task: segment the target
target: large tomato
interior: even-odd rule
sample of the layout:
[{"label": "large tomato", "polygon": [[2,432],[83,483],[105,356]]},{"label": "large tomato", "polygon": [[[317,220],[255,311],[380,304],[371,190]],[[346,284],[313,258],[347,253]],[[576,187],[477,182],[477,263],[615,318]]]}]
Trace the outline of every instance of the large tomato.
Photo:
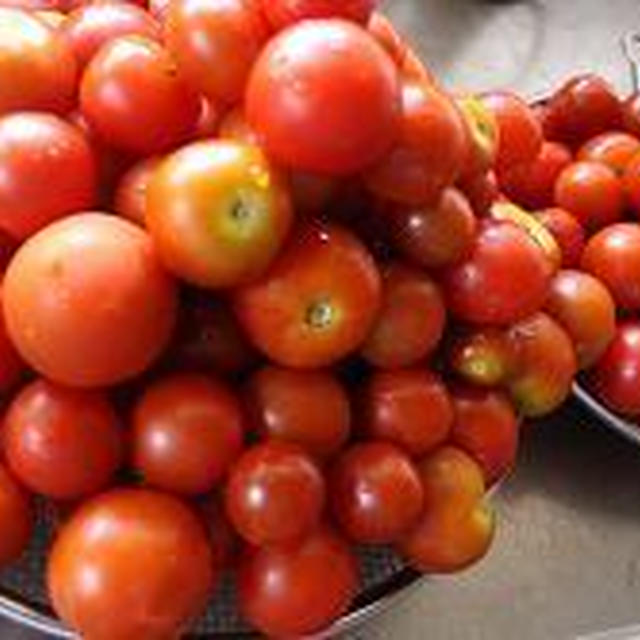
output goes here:
[{"label": "large tomato", "polygon": [[8,471],[4,465],[0,465],[0,526],[2,533],[0,540],[0,567],[17,560],[28,545],[34,526],[34,515],[28,495]]}]

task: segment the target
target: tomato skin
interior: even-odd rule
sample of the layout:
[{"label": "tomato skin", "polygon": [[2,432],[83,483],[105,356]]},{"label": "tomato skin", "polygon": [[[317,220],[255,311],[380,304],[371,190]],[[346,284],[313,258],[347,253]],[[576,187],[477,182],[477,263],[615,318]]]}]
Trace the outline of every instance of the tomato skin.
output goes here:
[{"label": "tomato skin", "polygon": [[564,210],[557,207],[552,207],[533,214],[541,222],[554,237],[562,253],[562,266],[565,268],[577,267],[580,263],[586,240],[586,235],[584,230],[575,216]]},{"label": "tomato skin", "polygon": [[[153,40],[140,36],[132,35],[118,37],[109,42],[91,59],[83,75],[80,90],[80,106],[83,114],[101,137],[115,147],[135,154],[148,155],[163,151],[186,140],[194,129],[199,118],[201,107],[200,97],[183,79],[177,72],[176,64],[166,49]],[[144,114],[144,126],[140,126],[138,116]]]},{"label": "tomato skin", "polygon": [[243,446],[244,422],[241,405],[229,388],[214,378],[193,374],[172,374],[149,386],[134,407],[132,442],[132,463],[147,485],[160,489],[186,495],[196,495],[210,491],[222,480],[240,454]]},{"label": "tomato skin", "polygon": [[277,363],[296,368],[316,368],[332,364],[361,346],[373,326],[381,301],[381,280],[373,259],[355,236],[339,226],[312,222],[297,229],[287,245],[261,280],[235,291],[233,297],[236,314],[253,343]]},{"label": "tomato skin", "polygon": [[357,592],[358,582],[358,570],[357,561],[349,544],[341,537],[325,526],[310,536],[294,549],[270,548],[248,548],[239,570],[238,587],[240,609],[248,621],[262,633],[272,637],[299,637],[321,631],[346,612]]},{"label": "tomato skin", "polygon": [[380,159],[391,147],[400,128],[400,86],[397,71],[388,55],[372,37],[355,24],[336,19],[304,21],[283,31],[269,42],[255,63],[247,85],[245,100],[247,118],[258,134],[268,154],[283,166],[332,175],[353,173]]},{"label": "tomato skin", "polygon": [[640,218],[640,151],[630,160],[622,177],[624,190],[627,201],[634,213],[636,218]]},{"label": "tomato skin", "polygon": [[262,10],[274,28],[281,29],[301,20],[327,18],[341,18],[354,21],[362,25],[366,25],[377,3],[377,0],[261,0]]},{"label": "tomato skin", "polygon": [[5,566],[18,559],[29,543],[34,526],[34,515],[28,494],[16,481],[4,465],[0,465],[0,524],[3,534],[0,540],[0,566]]},{"label": "tomato skin", "polygon": [[291,442],[301,447],[309,454],[324,461],[336,454],[348,440],[351,429],[351,411],[349,399],[345,390],[331,374],[323,371],[296,371],[268,365],[253,375],[248,384],[245,399],[251,418],[251,426],[261,439]]},{"label": "tomato skin", "polygon": [[[204,609],[217,577],[213,570],[211,549],[203,526],[194,513],[182,502],[164,494],[142,489],[119,489],[100,495],[81,506],[62,527],[49,556],[47,570],[48,591],[54,608],[60,618],[83,636],[97,640],[112,640],[116,638],[146,638],[154,640],[176,637],[186,624]],[[86,579],[88,571],[93,579]]]},{"label": "tomato skin", "polygon": [[146,225],[147,199],[147,193],[150,181],[161,162],[161,157],[153,156],[144,159],[133,165],[119,180],[115,190],[113,206],[115,212],[142,227]]},{"label": "tomato skin", "polygon": [[129,378],[141,372],[159,355],[170,337],[176,313],[176,294],[174,281],[160,268],[150,237],[135,225],[114,216],[97,213],[76,215],[51,225],[28,240],[14,256],[5,274],[3,289],[3,304],[8,333],[26,362],[50,379],[72,386],[104,386]]},{"label": "tomato skin", "polygon": [[228,287],[252,281],[261,276],[281,248],[291,226],[293,213],[284,181],[259,148],[242,142],[215,140],[190,144],[171,155],[159,166],[148,187],[146,222],[162,260],[169,269],[191,283],[208,288]]},{"label": "tomato skin", "polygon": [[623,175],[627,166],[633,157],[640,152],[640,140],[634,136],[623,132],[607,132],[599,135],[586,142],[579,150],[576,156],[578,160],[585,161],[601,162],[617,173],[619,175]]}]

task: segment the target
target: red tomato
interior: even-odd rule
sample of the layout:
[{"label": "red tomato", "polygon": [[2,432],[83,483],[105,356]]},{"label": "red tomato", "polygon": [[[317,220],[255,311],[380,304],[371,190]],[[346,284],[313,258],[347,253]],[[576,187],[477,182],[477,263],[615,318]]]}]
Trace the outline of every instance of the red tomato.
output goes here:
[{"label": "red tomato", "polygon": [[61,36],[41,20],[25,11],[0,6],[0,76],[3,80],[0,86],[0,114],[20,110],[47,111],[64,114],[73,107],[77,85],[77,70],[73,54]]},{"label": "red tomato", "polygon": [[213,571],[212,552],[202,523],[186,505],[172,497],[143,489],[119,489],[99,496],[83,504],[62,527],[55,541],[48,560],[47,573],[48,590],[54,609],[63,621],[84,637],[94,640],[113,640],[117,638],[176,638],[187,623],[205,608],[217,577]]},{"label": "red tomato", "polygon": [[325,482],[319,467],[297,446],[290,443],[272,441],[249,448],[232,467],[226,489],[226,507],[230,520],[240,535],[251,544],[259,546],[278,545],[295,545],[313,531],[319,524],[325,501]]},{"label": "red tomato", "polygon": [[7,332],[6,326],[4,318],[4,313],[0,311],[0,393],[5,393],[13,388],[20,380],[26,369],[26,365],[17,352]]},{"label": "red tomato", "polygon": [[132,455],[133,465],[148,485],[163,490],[189,495],[205,493],[221,482],[243,447],[244,423],[241,405],[236,397],[225,385],[213,378],[192,374],[174,374],[156,382],[147,388],[135,407],[133,416]]},{"label": "red tomato", "polygon": [[399,137],[395,146],[376,164],[366,171],[365,177],[368,188],[378,196],[406,204],[418,206],[436,203],[442,190],[453,183],[461,170],[467,148],[465,122],[455,102],[436,88],[423,82],[405,81],[402,86],[402,116]]},{"label": "red tomato", "polygon": [[25,360],[41,373],[56,381],[74,386],[103,386],[129,378],[144,370],[163,349],[172,332],[176,308],[175,284],[160,268],[150,237],[137,226],[114,216],[96,213],[75,215],[51,225],[27,241],[15,255],[5,274],[3,289],[4,314],[9,335]]},{"label": "red tomato", "polygon": [[448,438],[453,421],[453,408],[447,389],[437,376],[425,369],[407,369],[395,371],[374,373],[364,386],[359,398],[360,419],[359,426],[367,437],[388,441],[404,449],[410,456],[417,457],[423,456],[441,444]]},{"label": "red tomato", "polygon": [[150,181],[161,162],[161,157],[152,156],[139,161],[130,168],[120,179],[117,185],[114,197],[113,208],[116,213],[143,227],[146,223],[147,201],[147,192]]},{"label": "red tomato", "polygon": [[272,25],[276,28],[280,29],[305,19],[332,18],[341,18],[351,20],[366,26],[378,0],[262,0],[262,10]]},{"label": "red tomato", "polygon": [[56,499],[74,499],[93,494],[107,486],[123,460],[124,442],[117,416],[106,398],[101,393],[68,389],[42,379],[28,385],[12,400],[5,418],[3,430],[4,453],[9,467],[28,488],[37,493]]},{"label": "red tomato", "polygon": [[594,231],[617,221],[622,217],[624,206],[624,195],[621,181],[614,171],[607,166],[597,162],[587,161],[580,161],[570,165],[562,171],[555,185],[555,199],[557,206],[574,215],[586,230]]},{"label": "red tomato", "polygon": [[640,151],[631,160],[627,166],[623,176],[623,186],[627,200],[633,210],[636,218],[640,218]]},{"label": "red tomato", "polygon": [[192,84],[210,100],[230,104],[236,104],[242,97],[248,77],[255,60],[269,37],[269,29],[258,8],[257,0],[226,0],[222,2],[211,2],[207,0],[176,0],[169,3],[166,9],[159,8],[155,10],[166,14],[165,38],[167,46],[177,60],[181,70]]},{"label": "red tomato", "polygon": [[476,238],[472,252],[467,259],[447,271],[444,277],[445,292],[451,312],[460,319],[475,324],[507,324],[531,314],[543,305],[552,275],[552,266],[539,246],[523,229],[509,222],[487,222]]},{"label": "red tomato", "polygon": [[436,349],[443,335],[446,321],[446,312],[441,291],[435,282],[425,273],[399,263],[393,263],[387,267],[383,273],[383,283],[382,306],[372,330],[362,348],[361,353],[366,360],[375,366],[383,368],[394,368],[412,365],[423,359]]},{"label": "red tomato", "polygon": [[262,279],[233,293],[237,316],[253,342],[275,362],[288,366],[303,368],[315,368],[331,364],[359,348],[371,331],[381,302],[381,280],[373,259],[355,236],[339,226],[311,223],[297,229],[290,242]]},{"label": "red tomato", "polygon": [[503,192],[507,197],[523,207],[534,210],[549,207],[554,204],[554,191],[556,180],[565,168],[571,164],[572,159],[571,152],[562,144],[551,142],[544,142],[538,155],[531,163],[519,165],[506,170],[501,173],[500,186]]},{"label": "red tomato", "polygon": [[258,371],[249,381],[246,397],[246,404],[252,419],[252,427],[262,439],[284,441],[298,445],[311,455],[323,460],[331,457],[341,449],[349,438],[351,427],[351,412],[349,399],[345,390],[331,374],[320,371],[296,371],[270,366]]},{"label": "red tomato", "polygon": [[26,112],[7,115],[0,119],[0,219],[0,227],[15,238],[22,240],[56,219],[92,206],[96,198],[96,169],[94,157],[85,136],[73,126],[53,115]]},{"label": "red tomato", "polygon": [[[151,39],[135,35],[115,38],[100,49],[87,66],[82,79],[80,94],[80,105],[83,114],[99,135],[114,147],[138,154],[150,154],[160,152],[184,141],[195,128],[200,114],[201,104],[198,94],[184,81],[168,51]],[[140,122],[140,115],[144,113],[144,127]]]},{"label": "red tomato", "polygon": [[581,269],[590,273],[602,281],[607,287],[613,296],[617,304],[625,310],[640,310],[640,289],[638,285],[640,278],[640,225],[633,223],[618,223],[604,229],[590,239],[585,248],[581,263]]},{"label": "red tomato", "polygon": [[627,166],[633,157],[640,152],[640,140],[634,136],[623,132],[608,132],[599,135],[585,143],[578,152],[577,159],[583,161],[601,162],[613,170],[619,175],[623,175]]},{"label": "red tomato", "polygon": [[214,140],[192,144],[177,151],[162,163],[151,180],[148,190],[146,222],[162,260],[169,269],[190,282],[209,288],[229,287],[254,280],[263,273],[276,255],[289,231],[293,215],[284,182],[258,147],[240,142]]},{"label": "red tomato", "polygon": [[270,548],[249,548],[239,570],[238,584],[239,606],[247,621],[262,633],[272,637],[300,637],[319,632],[347,612],[358,588],[358,567],[356,558],[347,542],[325,526],[310,536],[294,549]]},{"label": "red tomato", "polygon": [[0,539],[0,566],[4,566],[18,559],[29,543],[34,526],[34,516],[28,495],[14,479],[3,465],[0,465],[0,527],[3,533]]},{"label": "red tomato", "polygon": [[358,26],[342,20],[314,20],[301,22],[282,32],[268,43],[253,68],[246,91],[246,111],[248,120],[255,129],[269,154],[280,163],[291,168],[330,174],[347,174],[360,170],[382,157],[394,142],[400,128],[400,88],[397,71],[388,55],[374,39]]},{"label": "red tomato", "polygon": [[332,469],[330,477],[331,505],[334,516],[344,533],[354,542],[366,544],[388,544],[394,542],[416,522],[420,515],[424,502],[424,492],[417,472],[410,460],[401,450],[386,442],[368,442],[355,445],[343,452]]},{"label": "red tomato", "polygon": [[584,230],[576,218],[568,212],[563,209],[552,207],[536,213],[535,216],[553,236],[561,250],[562,256],[562,266],[566,268],[579,266],[586,239]]}]

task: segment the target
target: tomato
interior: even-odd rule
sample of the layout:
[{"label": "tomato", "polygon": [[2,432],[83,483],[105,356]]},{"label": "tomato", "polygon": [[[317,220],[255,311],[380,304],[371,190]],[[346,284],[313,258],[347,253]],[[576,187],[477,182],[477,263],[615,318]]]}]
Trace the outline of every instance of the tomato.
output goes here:
[{"label": "tomato", "polygon": [[453,183],[462,167],[467,149],[466,126],[460,111],[453,100],[436,88],[425,83],[405,80],[402,85],[402,115],[400,132],[396,145],[377,163],[366,171],[365,177],[368,188],[378,196],[406,204],[418,206],[436,203],[442,190]]},{"label": "tomato", "polygon": [[4,177],[0,183],[0,227],[16,239],[22,240],[56,219],[94,205],[96,195],[96,170],[94,158],[86,138],[73,126],[53,115],[29,112],[12,114],[0,118],[0,174]]},{"label": "tomato", "polygon": [[531,108],[519,97],[512,92],[495,92],[482,94],[480,98],[482,102],[494,116],[497,122],[498,130],[498,146],[495,163],[497,170],[501,173],[517,165],[530,163],[534,161],[540,152],[543,141],[542,129]]},{"label": "tomato", "polygon": [[165,40],[168,48],[175,57],[181,70],[191,83],[211,101],[235,104],[241,99],[252,65],[269,37],[269,29],[257,6],[257,0],[226,0],[222,2],[211,2],[207,0],[176,0],[169,3],[166,12]]},{"label": "tomato", "polygon": [[262,0],[261,4],[263,12],[273,26],[280,29],[302,20],[325,18],[341,18],[351,20],[366,26],[378,0]]},{"label": "tomato", "polygon": [[399,206],[390,213],[390,220],[392,239],[395,246],[405,257],[421,267],[428,268],[442,268],[456,263],[463,259],[472,249],[477,230],[477,221],[467,198],[457,189],[451,187],[444,189],[435,205],[431,206],[407,207]]},{"label": "tomato", "polygon": [[386,442],[367,442],[354,445],[342,453],[332,469],[329,482],[332,512],[342,531],[354,542],[366,544],[388,544],[394,542],[416,522],[423,508],[424,494],[418,473],[410,460],[400,449]]},{"label": "tomato", "polygon": [[536,213],[535,216],[547,229],[553,236],[561,251],[562,257],[562,266],[566,268],[579,266],[586,239],[584,230],[578,221],[575,216],[564,210],[557,207],[552,207]]},{"label": "tomato", "polygon": [[584,74],[573,77],[558,89],[547,103],[545,119],[545,137],[562,142],[576,148],[589,139],[598,134],[619,129],[621,124],[622,110],[620,102],[613,88],[608,82],[594,74]]},{"label": "tomato", "polygon": [[285,441],[298,445],[311,455],[323,460],[331,457],[341,449],[349,438],[351,427],[351,411],[349,399],[343,386],[329,373],[321,371],[295,371],[278,367],[270,366],[262,369],[252,376],[249,382],[246,395],[246,405],[252,419],[252,426],[261,439]]},{"label": "tomato", "polygon": [[311,535],[294,549],[270,548],[249,548],[239,570],[238,583],[239,607],[247,621],[262,633],[272,637],[300,637],[319,632],[347,612],[358,588],[358,567],[356,558],[348,543],[326,526]]},{"label": "tomato", "polygon": [[245,99],[247,118],[257,132],[269,155],[281,164],[292,168],[335,175],[353,173],[380,159],[390,148],[399,132],[400,122],[400,87],[397,70],[388,55],[374,39],[358,26],[342,20],[311,20],[301,22],[283,31],[269,42],[255,63],[248,82]]},{"label": "tomato", "polygon": [[169,339],[173,327],[176,308],[175,284],[160,268],[150,237],[134,224],[106,214],[90,213],[73,216],[53,224],[32,237],[18,251],[6,271],[3,287],[4,314],[9,335],[24,359],[39,372],[53,380],[73,386],[103,386],[129,378],[144,370],[160,353]]},{"label": "tomato", "polygon": [[489,222],[484,224],[476,238],[472,251],[467,259],[446,271],[443,283],[450,311],[461,320],[477,324],[508,324],[532,313],[541,307],[544,302],[552,274],[552,266],[536,242],[521,228],[509,222]]},{"label": "tomato", "polygon": [[161,157],[153,156],[136,162],[120,179],[117,185],[114,197],[113,208],[116,213],[143,227],[145,226],[147,207],[147,192],[150,180],[161,163]]},{"label": "tomato", "polygon": [[475,176],[470,179],[466,179],[458,182],[458,186],[468,200],[473,212],[480,217],[484,217],[488,216],[493,205],[500,198],[500,193],[495,172],[489,170],[489,172]]},{"label": "tomato", "polygon": [[242,325],[253,342],[276,363],[299,368],[315,368],[331,364],[359,348],[363,343],[373,327],[381,301],[381,280],[373,259],[355,236],[339,226],[320,223],[310,223],[297,229],[290,242],[261,280],[235,291],[233,295],[235,311]]},{"label": "tomato", "polygon": [[577,160],[584,161],[600,162],[613,170],[619,175],[623,175],[627,166],[633,157],[640,152],[640,140],[634,136],[623,132],[608,132],[599,135],[586,142],[579,150],[577,156]]},{"label": "tomato", "polygon": [[602,164],[590,161],[580,161],[572,164],[562,171],[555,185],[555,199],[557,206],[573,214],[587,231],[593,231],[618,221],[622,217],[624,206],[624,196],[621,181],[613,170]]},{"label": "tomato", "polygon": [[549,207],[554,204],[554,191],[556,180],[563,170],[571,164],[572,160],[571,152],[562,144],[551,142],[544,142],[538,155],[532,162],[507,169],[501,174],[500,185],[504,194],[519,205],[534,210]]},{"label": "tomato", "polygon": [[101,393],[69,389],[41,379],[24,387],[12,401],[4,420],[3,433],[4,454],[9,466],[19,480],[32,491],[55,499],[68,500],[93,494],[107,486],[123,460],[124,442],[118,418],[106,398]]},{"label": "tomato", "polygon": [[191,374],[172,374],[148,387],[136,404],[133,415],[132,456],[133,465],[147,485],[163,490],[189,495],[205,493],[221,482],[235,460],[240,454],[243,446],[244,424],[241,405],[231,390],[214,378]]},{"label": "tomato", "polygon": [[626,198],[634,213],[636,218],[640,218],[640,151],[629,162],[623,175],[623,186]]},{"label": "tomato", "polygon": [[367,437],[391,442],[403,449],[412,457],[420,457],[434,449],[448,438],[453,421],[453,410],[448,391],[442,382],[436,375],[425,369],[406,369],[394,371],[373,373],[362,389],[359,399],[360,418],[359,427]]},{"label": "tomato", "polygon": [[626,131],[635,136],[640,136],[640,92],[635,92],[628,96],[622,103],[622,122]]},{"label": "tomato", "polygon": [[205,608],[217,577],[213,572],[212,554],[205,530],[198,518],[186,505],[172,497],[144,489],[118,489],[99,496],[83,504],[62,527],[53,545],[47,564],[47,580],[49,595],[54,609],[63,621],[84,637],[94,640],[113,640],[117,638],[142,638],[155,639],[177,637],[187,623]]},{"label": "tomato", "polygon": [[640,279],[640,225],[633,223],[619,223],[605,228],[590,239],[584,250],[581,263],[581,269],[590,273],[603,282],[609,290],[618,305],[625,310],[635,310],[640,309],[640,289],[637,284]]},{"label": "tomato", "polygon": [[162,163],[151,180],[148,190],[146,222],[162,260],[169,269],[188,281],[209,288],[227,287],[254,280],[263,273],[276,255],[289,231],[293,215],[288,195],[283,180],[258,147],[239,142],[215,140],[190,144],[177,151]]},{"label": "tomato", "polygon": [[13,388],[20,380],[26,369],[26,365],[16,350],[7,332],[4,314],[0,311],[0,393],[5,393]]},{"label": "tomato", "polygon": [[471,180],[480,174],[484,174],[492,168],[495,162],[499,141],[498,121],[493,112],[476,96],[469,94],[459,97],[456,101],[464,118],[466,126],[466,150],[464,166],[462,176],[467,180]]},{"label": "tomato", "polygon": [[[155,41],[145,37],[133,35],[118,37],[108,42],[89,62],[82,78],[80,94],[80,106],[83,114],[99,135],[114,147],[137,154],[151,154],[163,151],[186,140],[196,126],[200,114],[201,104],[198,94],[184,81],[168,51]],[[139,122],[140,114],[144,114],[144,126]]]},{"label": "tomato", "polygon": [[245,452],[231,469],[226,490],[226,506],[229,517],[236,530],[246,540],[256,546],[281,545],[294,545],[314,530],[319,524],[325,501],[325,482],[319,467],[300,447],[286,442],[272,441],[256,445]]},{"label": "tomato", "polygon": [[473,457],[482,469],[487,485],[493,484],[508,473],[514,466],[518,450],[519,432],[518,420],[510,402],[503,392],[462,385],[453,391],[454,421],[452,432],[452,442]]},{"label": "tomato", "polygon": [[61,32],[75,55],[79,68],[83,69],[100,48],[106,43],[118,37],[128,35],[137,35],[159,41],[161,36],[161,26],[149,13],[136,5],[115,0],[102,0],[84,5],[73,11],[66,20]]},{"label": "tomato", "polygon": [[61,36],[41,20],[25,11],[0,6],[0,76],[3,80],[0,86],[0,114],[20,110],[47,111],[63,114],[70,110],[74,103],[77,81],[77,70],[73,54]]}]

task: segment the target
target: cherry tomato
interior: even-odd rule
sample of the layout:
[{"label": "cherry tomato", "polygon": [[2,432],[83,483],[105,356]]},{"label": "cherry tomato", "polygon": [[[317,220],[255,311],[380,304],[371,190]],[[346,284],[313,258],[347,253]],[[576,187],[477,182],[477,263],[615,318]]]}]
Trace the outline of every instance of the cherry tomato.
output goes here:
[{"label": "cherry tomato", "polygon": [[551,142],[544,142],[538,155],[531,163],[524,164],[513,167],[502,172],[500,180],[500,185],[504,194],[519,205],[534,210],[549,207],[554,204],[554,191],[556,180],[563,170],[571,164],[572,159],[571,152],[562,144]]},{"label": "cherry tomato", "polygon": [[395,371],[374,373],[364,386],[359,399],[360,416],[359,421],[360,428],[367,437],[388,441],[404,449],[410,456],[417,457],[423,456],[441,444],[448,438],[453,422],[453,408],[447,389],[436,375],[425,369],[407,369]]},{"label": "cherry tomato", "polygon": [[241,405],[230,389],[214,378],[191,374],[175,374],[164,378],[147,388],[135,406],[133,418],[132,451],[133,466],[149,486],[186,495],[200,494],[209,491],[221,481],[243,449],[244,424]]},{"label": "cherry tomato", "polygon": [[262,0],[262,10],[270,22],[275,28],[280,29],[302,20],[325,18],[342,18],[366,25],[378,0]]},{"label": "cherry tomato", "polygon": [[0,311],[0,393],[5,393],[13,388],[20,380],[26,369],[26,365],[17,352],[7,332],[6,326],[4,318],[4,314]]},{"label": "cherry tomato", "polygon": [[29,543],[34,526],[34,515],[28,495],[14,479],[4,465],[0,465],[0,524],[3,534],[0,538],[0,566],[3,567],[19,558]]},{"label": "cherry tomato", "polygon": [[211,2],[207,0],[176,0],[169,3],[166,12],[166,24],[165,37],[167,46],[177,60],[181,70],[192,84],[214,103],[221,102],[233,105],[240,100],[253,64],[269,36],[269,29],[259,10],[257,0],[226,0],[222,2]]},{"label": "cherry tomato", "polygon": [[586,240],[584,230],[576,218],[568,212],[557,207],[552,207],[536,213],[535,216],[547,229],[553,236],[561,251],[562,257],[562,266],[566,268],[577,267],[580,263]]},{"label": "cherry tomato", "polygon": [[452,395],[454,410],[454,421],[452,433],[452,442],[470,454],[482,468],[487,485],[492,485],[509,472],[515,463],[518,449],[519,427],[517,418],[509,399],[502,392],[463,385],[454,390]]},{"label": "cherry tomato", "polygon": [[635,92],[622,102],[622,120],[624,127],[624,129],[634,136],[640,136],[640,92]]},{"label": "cherry tomato", "polygon": [[590,273],[603,282],[613,296],[617,305],[626,310],[635,310],[640,309],[640,289],[638,285],[640,278],[640,225],[633,223],[618,223],[604,229],[590,239],[584,250],[581,263],[581,269]]},{"label": "cherry tomato", "polygon": [[47,573],[48,590],[54,609],[62,620],[84,637],[94,640],[112,640],[116,638],[162,638],[177,637],[187,623],[205,608],[217,577],[213,571],[212,553],[203,524],[186,505],[172,497],[144,489],[118,489],[99,496],[83,504],[62,527],[55,541],[48,560]]},{"label": "cherry tomato", "polygon": [[476,324],[507,324],[531,314],[543,305],[552,275],[552,267],[546,256],[532,238],[521,228],[509,222],[488,222],[481,228],[469,257],[458,265],[448,270],[444,277],[445,292],[451,312],[462,320]]},{"label": "cherry tomato", "polygon": [[0,217],[0,227],[15,238],[22,240],[56,219],[94,205],[96,195],[96,172],[95,161],[86,138],[73,126],[53,115],[26,112],[7,115],[0,119]]},{"label": "cherry tomato", "polygon": [[276,363],[299,368],[315,368],[331,364],[359,348],[372,330],[381,301],[381,280],[373,259],[355,236],[337,225],[311,223],[297,229],[290,242],[261,280],[234,292],[234,303],[237,316],[253,342]]},{"label": "cherry tomato", "polygon": [[323,460],[331,457],[341,449],[349,438],[351,427],[351,409],[346,391],[330,373],[319,371],[295,371],[270,365],[257,372],[249,381],[246,397],[246,403],[252,419],[252,425],[262,439],[284,441],[298,445],[311,455]]},{"label": "cherry tomato", "polygon": [[263,634],[272,637],[300,637],[319,632],[347,612],[358,588],[358,571],[357,560],[347,542],[327,527],[323,527],[293,549],[271,548],[249,548],[239,570],[238,585],[239,605],[244,617]]},{"label": "cherry tomato", "polygon": [[73,107],[77,85],[77,69],[73,54],[61,36],[41,20],[27,12],[19,9],[0,7],[0,76],[3,80],[0,86],[0,114],[20,110],[45,111],[64,114]]},{"label": "cherry tomato", "polygon": [[466,123],[466,150],[464,166],[462,172],[463,179],[470,180],[481,174],[485,174],[492,168],[495,163],[499,142],[499,131],[497,119],[492,111],[476,96],[470,94],[461,96],[456,100]]},{"label": "cherry tomato", "polygon": [[627,166],[623,176],[623,185],[626,198],[632,209],[636,218],[640,218],[640,151],[631,160]]},{"label": "cherry tomato", "polygon": [[232,468],[226,489],[226,507],[230,520],[240,535],[251,544],[259,546],[276,545],[294,545],[312,532],[319,524],[325,501],[325,482],[319,467],[300,447],[286,442],[272,441],[256,445],[244,453]]},{"label": "cherry tomato", "polygon": [[70,217],[51,225],[28,240],[15,255],[6,272],[3,287],[4,314],[9,335],[24,359],[38,371],[55,381],[74,386],[102,386],[129,378],[144,370],[160,353],[169,339],[173,327],[176,308],[175,284],[160,268],[150,237],[137,226],[114,216],[97,213],[89,213]]},{"label": "cherry tomato", "polygon": [[169,269],[190,282],[209,288],[227,287],[254,280],[263,273],[280,249],[291,225],[293,214],[284,182],[258,147],[239,142],[216,140],[191,144],[177,151],[161,164],[150,182],[147,195],[147,211],[146,222],[162,260]]},{"label": "cherry tomato", "polygon": [[633,157],[640,152],[640,140],[634,136],[623,132],[608,132],[599,135],[586,142],[579,150],[576,158],[581,161],[586,161],[599,162],[606,165],[619,175],[623,175],[627,166]]},{"label": "cherry tomato", "polygon": [[442,190],[453,183],[462,167],[467,149],[465,122],[455,102],[435,87],[425,83],[405,80],[402,86],[402,117],[399,137],[395,146],[376,164],[367,170],[365,177],[368,188],[378,196],[411,205],[433,205],[438,199]]},{"label": "cherry tomato", "polygon": [[400,449],[386,442],[368,442],[355,445],[343,452],[332,469],[330,479],[331,505],[334,516],[341,529],[354,542],[366,544],[388,544],[394,542],[416,522],[423,508],[424,494],[418,473],[410,460]]},{"label": "cherry tomato", "polygon": [[246,91],[246,111],[248,120],[257,132],[269,155],[284,166],[334,175],[355,172],[378,160],[389,150],[399,132],[400,122],[400,88],[397,71],[388,55],[374,39],[358,26],[342,20],[312,20],[301,22],[283,31],[268,43],[253,68]]},{"label": "cherry tomato", "polygon": [[161,163],[161,157],[152,156],[136,163],[121,177],[115,191],[113,207],[116,213],[143,227],[145,226],[147,207],[147,192],[150,180]]},{"label": "cherry tomato", "polygon": [[28,385],[12,400],[5,418],[3,430],[3,446],[8,465],[22,483],[34,492],[56,499],[74,499],[93,494],[107,486],[123,460],[124,442],[117,416],[102,393],[68,389],[41,379]]},{"label": "cherry tomato", "polygon": [[[202,105],[198,94],[184,81],[168,51],[155,41],[145,37],[133,35],[115,38],[102,47],[87,65],[82,80],[80,94],[80,105],[83,114],[99,135],[114,147],[137,154],[151,154],[163,151],[185,140],[196,126]],[[144,127],[140,122],[140,115],[144,113]]]}]

